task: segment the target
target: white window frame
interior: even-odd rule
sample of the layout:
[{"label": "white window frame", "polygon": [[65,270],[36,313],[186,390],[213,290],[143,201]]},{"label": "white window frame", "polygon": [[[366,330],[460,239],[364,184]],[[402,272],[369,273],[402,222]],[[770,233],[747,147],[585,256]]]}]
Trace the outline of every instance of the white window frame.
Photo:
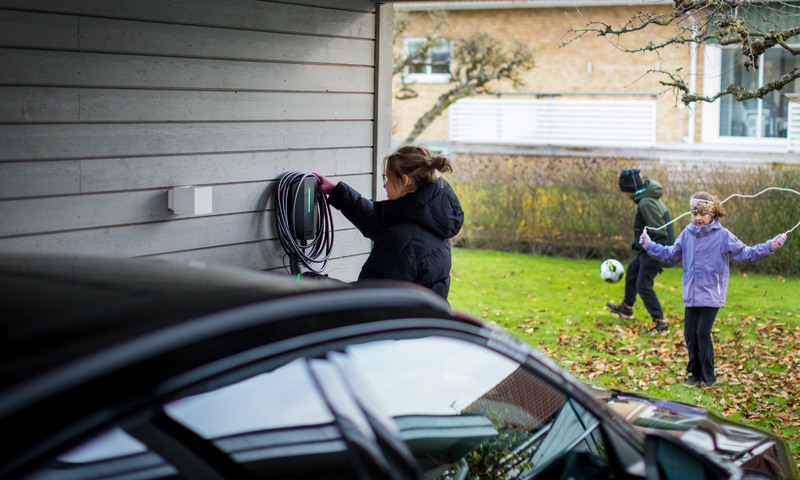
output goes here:
[{"label": "white window frame", "polygon": [[[406,83],[431,83],[436,84],[447,83],[451,81],[451,77],[450,73],[431,73],[430,54],[426,63],[426,73],[409,73],[407,66],[403,73]],[[424,37],[409,37],[403,39],[403,58],[407,58],[410,54],[410,44],[413,42],[423,42],[427,39]],[[451,42],[447,42],[449,49],[449,56],[452,62],[452,55],[453,47]]]},{"label": "white window frame", "polygon": [[[720,136],[720,107],[721,103],[718,99],[712,103],[702,102],[702,119],[701,123],[702,143],[763,147],[768,149],[785,150],[789,144],[789,138],[760,137]],[[703,95],[712,96],[724,88],[721,84],[722,74],[722,54],[723,46],[709,44],[704,47]],[[759,75],[763,77],[763,65],[759,71]]]}]

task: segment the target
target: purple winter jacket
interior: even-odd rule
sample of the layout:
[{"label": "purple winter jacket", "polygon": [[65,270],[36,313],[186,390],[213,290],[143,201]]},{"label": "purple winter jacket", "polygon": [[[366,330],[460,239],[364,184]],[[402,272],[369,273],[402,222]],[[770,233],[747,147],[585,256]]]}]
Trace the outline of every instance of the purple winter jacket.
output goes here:
[{"label": "purple winter jacket", "polygon": [[729,279],[729,259],[744,263],[753,263],[764,259],[772,255],[776,249],[771,241],[748,247],[718,221],[714,220],[711,224],[699,227],[692,222],[683,230],[671,246],[666,246],[650,241],[644,246],[648,254],[667,264],[674,264],[681,260],[683,268],[682,293],[684,306],[689,307],[705,306],[710,307],[724,307]]}]

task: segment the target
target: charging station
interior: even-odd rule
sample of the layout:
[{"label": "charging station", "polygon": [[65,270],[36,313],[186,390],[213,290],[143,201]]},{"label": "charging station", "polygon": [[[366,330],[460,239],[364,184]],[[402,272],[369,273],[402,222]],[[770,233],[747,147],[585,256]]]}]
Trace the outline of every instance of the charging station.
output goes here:
[{"label": "charging station", "polygon": [[275,192],[275,215],[276,227],[281,244],[287,256],[291,273],[298,276],[303,274],[301,264],[312,273],[318,273],[325,269],[333,244],[333,226],[330,211],[325,195],[318,191],[319,182],[316,176],[310,173],[291,171],[280,176]]},{"label": "charging station", "polygon": [[293,212],[294,220],[293,225],[295,238],[301,241],[312,241],[316,233],[318,220],[317,201],[317,192],[318,182],[316,178],[312,177],[303,177],[292,182],[291,188],[294,194],[290,194],[291,203],[289,209]]}]

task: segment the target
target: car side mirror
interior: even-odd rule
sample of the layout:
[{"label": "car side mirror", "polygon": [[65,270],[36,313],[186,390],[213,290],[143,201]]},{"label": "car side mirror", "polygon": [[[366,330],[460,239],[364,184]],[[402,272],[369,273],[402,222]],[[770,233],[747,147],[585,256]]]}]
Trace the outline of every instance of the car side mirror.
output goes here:
[{"label": "car side mirror", "polygon": [[720,480],[736,478],[740,478],[740,474],[734,467],[721,462],[717,462],[708,454],[693,449],[676,438],[665,434],[651,434],[646,437],[645,450],[646,476],[647,480]]}]

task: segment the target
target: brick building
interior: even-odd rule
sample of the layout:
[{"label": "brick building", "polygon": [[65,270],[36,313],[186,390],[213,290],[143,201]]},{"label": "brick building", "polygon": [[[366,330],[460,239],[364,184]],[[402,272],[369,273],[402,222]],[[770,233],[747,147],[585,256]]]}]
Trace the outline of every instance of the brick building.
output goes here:
[{"label": "brick building", "polygon": [[[667,48],[657,53],[624,53],[607,39],[588,36],[561,47],[570,26],[581,28],[589,19],[615,25],[623,23],[645,7],[649,12],[670,11],[673,2],[599,1],[491,0],[487,1],[413,2],[395,4],[396,11],[415,16],[410,31],[395,43],[395,49],[409,49],[432,28],[427,10],[446,10],[449,24],[439,33],[457,38],[478,30],[491,33],[497,39],[515,39],[534,50],[535,68],[523,74],[524,86],[515,90],[509,85],[495,85],[495,95],[463,99],[453,105],[415,140],[461,150],[466,144],[532,148],[574,147],[660,151],[659,158],[692,156],[730,158],[729,152],[755,154],[761,161],[797,163],[800,150],[800,104],[796,103],[800,89],[798,81],[760,100],[737,102],[728,95],[710,104],[683,105],[671,89],[658,83],[666,77],[649,71],[679,71],[700,92],[716,92],[732,81],[731,76],[752,75],[754,82],[775,71],[787,71],[800,64],[800,60],[777,48],[765,55],[759,72],[746,73],[736,50],[713,45]],[[447,74],[430,67],[404,72],[419,97],[410,100],[393,100],[393,140],[402,142],[417,119],[447,87]],[[627,46],[640,46],[663,37],[652,29],[620,39]],[[443,42],[431,55],[446,58],[452,45]],[[782,21],[800,22],[795,15],[785,15]],[[395,77],[395,91],[401,85]]]}]

